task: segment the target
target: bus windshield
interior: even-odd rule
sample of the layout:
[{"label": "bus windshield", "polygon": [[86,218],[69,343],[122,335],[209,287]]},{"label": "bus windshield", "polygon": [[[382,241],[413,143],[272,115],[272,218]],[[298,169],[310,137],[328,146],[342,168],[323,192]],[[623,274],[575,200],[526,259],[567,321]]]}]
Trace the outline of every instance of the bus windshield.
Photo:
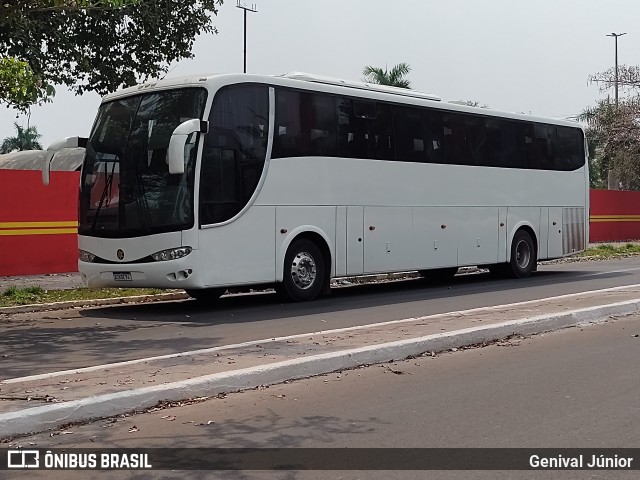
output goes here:
[{"label": "bus windshield", "polygon": [[138,95],[115,100],[101,105],[87,145],[80,186],[79,234],[103,237],[131,237],[190,228],[194,221],[194,177],[198,134],[190,135],[185,148],[185,169],[182,175],[170,175],[167,160],[167,151],[172,133],[176,127],[186,120],[202,118],[207,95],[206,90],[201,88],[186,88]]}]

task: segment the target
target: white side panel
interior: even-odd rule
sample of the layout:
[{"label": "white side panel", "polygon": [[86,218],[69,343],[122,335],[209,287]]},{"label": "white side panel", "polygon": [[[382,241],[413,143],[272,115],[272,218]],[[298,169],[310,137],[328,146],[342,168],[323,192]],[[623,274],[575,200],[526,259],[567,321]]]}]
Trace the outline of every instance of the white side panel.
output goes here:
[{"label": "white side panel", "polygon": [[541,207],[541,212],[540,216],[541,220],[540,225],[540,230],[538,250],[538,259],[545,259],[549,257],[548,250],[549,228],[549,207]]},{"label": "white side panel", "polygon": [[468,207],[459,209],[460,221],[460,233],[458,245],[458,264],[462,266],[469,265],[489,264],[496,263],[498,258],[498,233],[499,229],[498,220],[498,208],[494,207]]},{"label": "white side panel", "polygon": [[338,206],[336,209],[336,221],[335,252],[335,276],[343,276],[347,274],[347,206]]},{"label": "white side panel", "polygon": [[365,231],[364,260],[364,268],[366,273],[405,270],[412,269],[412,207],[365,207],[364,218]]},{"label": "white side panel", "polygon": [[548,258],[557,258],[563,256],[563,237],[562,233],[563,211],[563,207],[549,207],[549,213],[548,226],[549,230],[548,243]]},{"label": "white side panel", "polygon": [[508,237],[507,244],[508,257],[506,261],[510,261],[510,256],[511,242],[516,232],[520,227],[525,226],[532,228],[535,233],[536,237],[534,240],[539,239],[540,225],[540,207],[513,207],[508,207],[507,220]]},{"label": "white side panel", "polygon": [[[312,232],[323,238],[331,253],[331,259],[335,258],[336,216],[336,206],[309,206],[305,207],[279,206],[276,210],[275,247],[276,261],[276,279],[281,280],[282,272],[286,251],[291,242],[301,233]],[[332,264],[327,266],[331,268]]]},{"label": "white side panel", "polygon": [[414,269],[421,269],[456,266],[458,265],[457,239],[459,221],[456,207],[415,207],[413,211],[413,235]]},{"label": "white side panel", "polygon": [[502,263],[507,261],[508,256],[508,252],[509,246],[507,240],[508,235],[507,224],[507,217],[508,209],[505,207],[499,207],[499,225],[498,240],[498,263]]},{"label": "white side panel", "polygon": [[260,207],[254,206],[234,222],[221,227],[206,228],[201,230],[200,249],[207,254],[200,256],[201,262],[198,269],[204,286],[228,285],[273,282],[275,278],[274,245],[275,208],[264,206]]},{"label": "white side panel", "polygon": [[585,194],[584,171],[564,172],[538,170],[500,169],[466,166],[335,158],[305,157],[271,159],[265,185],[256,200],[256,205],[357,205],[410,207],[453,206],[523,207],[558,206],[585,206]]},{"label": "white side panel", "polygon": [[349,206],[347,209],[347,236],[346,241],[347,263],[347,274],[352,275],[364,273],[364,237],[363,233],[364,211],[363,207],[359,206]]}]

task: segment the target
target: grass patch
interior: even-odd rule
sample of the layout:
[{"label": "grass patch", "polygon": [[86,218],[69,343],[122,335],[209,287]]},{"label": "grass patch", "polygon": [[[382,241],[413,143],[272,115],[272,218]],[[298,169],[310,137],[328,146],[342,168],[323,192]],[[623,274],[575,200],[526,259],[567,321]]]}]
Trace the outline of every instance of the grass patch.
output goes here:
[{"label": "grass patch", "polygon": [[38,286],[20,287],[11,286],[0,293],[0,307],[58,302],[80,300],[78,301],[87,300],[113,298],[158,294],[167,292],[166,290],[160,289],[124,288],[107,288],[97,289],[83,288],[63,290],[45,290]]},{"label": "grass patch", "polygon": [[595,256],[603,258],[613,258],[622,256],[635,255],[640,254],[640,244],[628,243],[622,245],[602,244],[589,248],[580,255],[585,257]]}]

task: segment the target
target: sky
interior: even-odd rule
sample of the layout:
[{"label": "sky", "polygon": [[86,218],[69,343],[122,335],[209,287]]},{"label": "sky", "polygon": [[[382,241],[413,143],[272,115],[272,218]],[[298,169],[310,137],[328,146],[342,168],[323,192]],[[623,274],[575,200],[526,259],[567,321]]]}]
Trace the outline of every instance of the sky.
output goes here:
[{"label": "sky", "polygon": [[[636,0],[334,0],[247,0],[242,3],[254,4],[259,12],[247,15],[247,72],[274,75],[297,71],[361,81],[364,66],[392,67],[403,61],[413,68],[408,76],[414,89],[439,95],[443,100],[472,100],[498,110],[555,118],[572,117],[608,94],[589,82],[587,76],[614,66],[614,39],[606,36],[611,32],[628,34],[618,39],[619,64],[640,65],[640,2]],[[172,63],[167,77],[193,74],[243,72],[243,13],[234,0],[226,0],[213,20],[220,33],[198,36],[193,51],[195,58]],[[69,136],[88,136],[100,101],[98,94],[75,95],[58,86],[54,102],[32,109],[30,124],[37,126],[44,147],[56,140]],[[13,122],[26,126],[26,117],[4,107],[0,109],[0,140],[15,133]]]}]

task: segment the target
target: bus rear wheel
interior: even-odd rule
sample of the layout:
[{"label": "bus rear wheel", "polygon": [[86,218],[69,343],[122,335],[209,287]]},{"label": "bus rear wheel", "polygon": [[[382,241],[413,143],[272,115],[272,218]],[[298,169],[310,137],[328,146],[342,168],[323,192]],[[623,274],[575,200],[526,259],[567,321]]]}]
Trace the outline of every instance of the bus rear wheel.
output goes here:
[{"label": "bus rear wheel", "polygon": [[314,300],[322,291],[326,282],[324,258],[318,246],[312,241],[305,238],[294,240],[290,246],[285,256],[283,276],[283,282],[277,286],[277,291],[289,299],[296,302]]},{"label": "bus rear wheel", "polygon": [[203,303],[214,303],[225,293],[226,289],[224,288],[204,288],[202,289],[185,289],[185,291],[190,297]]},{"label": "bus rear wheel", "polygon": [[515,235],[511,245],[510,273],[514,278],[524,278],[530,275],[537,263],[536,252],[534,244],[530,234],[524,230],[519,230]]}]

